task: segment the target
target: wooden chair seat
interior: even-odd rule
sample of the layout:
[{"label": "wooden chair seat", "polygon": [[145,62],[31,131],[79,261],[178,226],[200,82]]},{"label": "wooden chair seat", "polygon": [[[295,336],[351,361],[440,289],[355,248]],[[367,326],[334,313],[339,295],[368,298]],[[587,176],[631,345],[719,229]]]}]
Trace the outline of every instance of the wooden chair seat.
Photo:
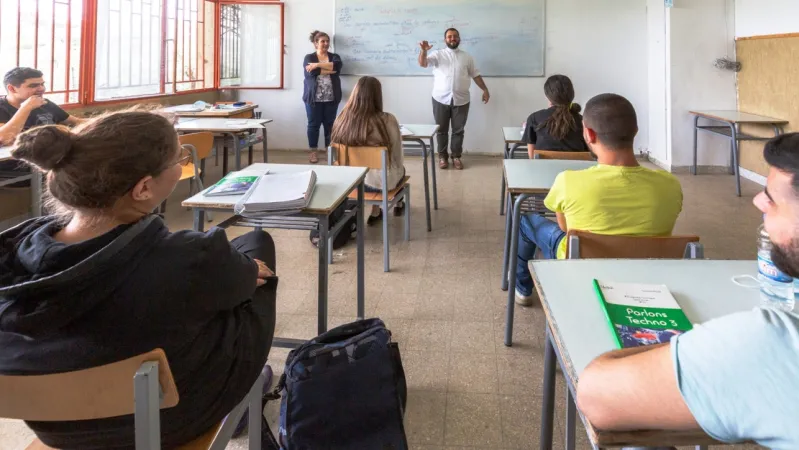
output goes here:
[{"label": "wooden chair seat", "polygon": [[188,179],[194,178],[195,174],[194,169],[195,171],[195,167],[193,163],[190,163],[185,166],[182,166],[182,170],[181,175],[179,180],[182,181]]},{"label": "wooden chair seat", "polygon": [[535,159],[560,160],[576,160],[593,161],[594,159],[593,154],[589,151],[562,151],[540,150],[535,150],[534,153]]},{"label": "wooden chair seat", "polygon": [[[221,427],[222,423],[221,422],[210,429],[205,433],[194,440],[188,443],[175,447],[176,450],[206,450],[210,448],[213,441]],[[26,450],[59,450],[46,445],[37,438],[26,447]]]},{"label": "wooden chair seat", "polygon": [[[397,187],[388,192],[388,201],[392,201],[401,190],[407,185],[410,178],[409,176],[404,176],[400,182]],[[373,201],[382,201],[382,192],[364,192],[364,201],[370,202]],[[355,190],[349,194],[349,199],[357,199],[357,190]]]}]

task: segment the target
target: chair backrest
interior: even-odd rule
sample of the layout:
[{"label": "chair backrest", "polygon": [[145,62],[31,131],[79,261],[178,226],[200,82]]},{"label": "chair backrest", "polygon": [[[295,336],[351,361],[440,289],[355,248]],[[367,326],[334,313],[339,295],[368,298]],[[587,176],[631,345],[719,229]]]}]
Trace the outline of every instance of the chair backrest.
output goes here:
[{"label": "chair backrest", "polygon": [[207,158],[212,153],[214,142],[214,135],[210,132],[200,132],[198,133],[184,134],[179,136],[179,141],[181,145],[193,145],[196,151],[198,161]]},{"label": "chair backrest", "polygon": [[560,160],[577,160],[592,161],[595,159],[590,151],[560,151],[538,150],[534,150],[534,158],[537,159]]},{"label": "chair backrest", "polygon": [[158,362],[158,375],[161,392],[161,408],[171,408],[178,404],[178,392],[167,361],[166,355],[162,349],[155,350],[118,362],[82,370],[44,375],[0,375],[0,417],[39,421],[63,421],[99,419],[134,414],[134,376],[145,362]]},{"label": "chair backrest", "polygon": [[388,150],[386,146],[374,147],[370,147],[364,146],[360,147],[343,145],[343,144],[332,143],[329,149],[328,159],[329,164],[337,163],[343,166],[366,167],[366,168],[379,170],[387,168],[387,154]]},{"label": "chair backrest", "polygon": [[696,259],[703,258],[703,251],[698,236],[667,236],[661,237],[647,236],[603,235],[577,230],[569,230],[566,237],[567,241],[567,254],[569,259],[615,258],[620,259],[680,259],[687,258]]}]

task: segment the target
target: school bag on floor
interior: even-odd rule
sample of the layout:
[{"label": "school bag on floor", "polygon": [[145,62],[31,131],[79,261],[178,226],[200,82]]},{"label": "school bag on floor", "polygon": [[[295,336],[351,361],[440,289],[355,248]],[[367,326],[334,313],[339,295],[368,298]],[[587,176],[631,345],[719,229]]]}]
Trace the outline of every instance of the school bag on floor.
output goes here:
[{"label": "school bag on floor", "polygon": [[407,394],[405,377],[397,344],[391,341],[391,334],[380,319],[369,319],[338,326],[291,351],[286,361],[285,371],[275,392],[282,391],[278,439],[282,450],[348,449],[371,450],[404,450],[408,448],[403,423],[403,418]]}]

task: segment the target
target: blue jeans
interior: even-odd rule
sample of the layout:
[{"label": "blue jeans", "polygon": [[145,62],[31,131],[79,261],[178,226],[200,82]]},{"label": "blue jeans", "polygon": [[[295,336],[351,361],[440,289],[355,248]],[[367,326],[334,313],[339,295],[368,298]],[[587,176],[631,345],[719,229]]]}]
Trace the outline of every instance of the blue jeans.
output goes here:
[{"label": "blue jeans", "polygon": [[521,215],[520,222],[516,274],[516,288],[522,295],[527,296],[531,295],[534,287],[531,274],[527,263],[534,258],[537,248],[541,249],[544,259],[556,259],[559,244],[566,234],[560,228],[558,224],[538,214]]},{"label": "blue jeans", "polygon": [[334,102],[317,102],[313,104],[305,103],[308,122],[307,129],[307,135],[310,149],[318,149],[319,133],[320,126],[324,126],[325,149],[330,145],[330,139],[334,122],[336,118],[338,103]]}]

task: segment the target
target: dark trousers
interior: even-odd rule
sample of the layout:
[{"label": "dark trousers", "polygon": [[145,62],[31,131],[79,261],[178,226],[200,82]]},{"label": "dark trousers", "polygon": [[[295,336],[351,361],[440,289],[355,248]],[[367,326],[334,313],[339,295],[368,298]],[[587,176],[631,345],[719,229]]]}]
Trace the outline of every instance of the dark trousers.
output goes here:
[{"label": "dark trousers", "polygon": [[451,153],[453,158],[461,158],[463,147],[464,131],[468,116],[470,103],[461,106],[447,105],[432,99],[434,119],[439,128],[436,136],[438,149],[439,157],[444,159],[448,159],[448,137],[450,129],[450,121],[452,126]]},{"label": "dark trousers", "polygon": [[[275,332],[277,279],[272,279],[255,290],[252,300],[252,309],[259,317],[265,333],[266,340],[264,344],[268,352],[271,347]],[[231,246],[241,253],[264,262],[272,271],[277,274],[275,245],[271,235],[263,231],[253,231],[231,240]]]},{"label": "dark trousers", "polygon": [[319,133],[320,126],[324,126],[325,149],[330,145],[330,138],[334,122],[336,118],[338,103],[334,102],[317,102],[312,104],[308,103],[305,104],[308,123],[307,126],[307,132],[309,148],[314,149],[318,149]]}]

